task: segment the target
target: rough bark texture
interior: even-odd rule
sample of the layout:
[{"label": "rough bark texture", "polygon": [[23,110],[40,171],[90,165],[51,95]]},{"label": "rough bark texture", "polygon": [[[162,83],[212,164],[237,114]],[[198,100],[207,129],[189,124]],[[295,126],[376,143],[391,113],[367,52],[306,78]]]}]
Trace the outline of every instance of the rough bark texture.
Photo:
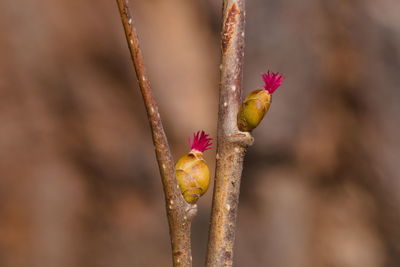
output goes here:
[{"label": "rough bark texture", "polygon": [[188,204],[183,198],[178,186],[175,174],[174,162],[164,130],[156,102],[155,102],[146,72],[137,34],[133,24],[133,19],[129,9],[127,0],[117,0],[118,5],[128,44],[146,109],[148,118],[150,125],[158,164],[165,195],[165,200],[170,232],[174,266],[191,266],[192,264],[190,233],[191,222],[197,211],[197,206]]},{"label": "rough bark texture", "polygon": [[237,215],[240,189],[240,185],[244,155],[247,147],[252,144],[253,139],[249,133],[240,132],[237,127],[237,114],[241,103],[242,83],[242,73],[244,50],[244,40],[245,8],[244,0],[232,1],[224,1],[223,12],[223,21],[221,37],[222,39],[222,56],[218,124],[218,134],[217,138],[218,142],[216,161],[216,171],[211,220],[211,224],[209,238],[207,260],[207,266],[232,266],[233,262],[233,250],[235,238],[236,220]]}]

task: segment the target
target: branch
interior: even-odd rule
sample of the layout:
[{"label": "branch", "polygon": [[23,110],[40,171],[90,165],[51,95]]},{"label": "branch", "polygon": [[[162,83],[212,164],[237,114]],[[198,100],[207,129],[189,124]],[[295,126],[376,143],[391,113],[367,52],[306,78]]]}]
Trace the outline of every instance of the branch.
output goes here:
[{"label": "branch", "polygon": [[248,132],[240,132],[237,127],[237,116],[241,102],[242,86],[242,74],[244,50],[245,0],[223,0],[223,23],[221,36],[222,40],[222,56],[218,124],[216,172],[211,220],[208,245],[207,266],[211,267],[232,266],[233,262],[233,249],[235,237],[236,219],[237,216],[243,160],[247,147],[253,143],[253,138]]},{"label": "branch", "polygon": [[141,92],[146,109],[148,120],[150,124],[152,135],[154,145],[165,196],[167,215],[168,219],[173,256],[173,265],[177,267],[186,267],[192,265],[190,234],[191,221],[197,212],[197,206],[189,204],[184,200],[178,186],[175,174],[174,162],[164,130],[156,102],[153,95],[146,72],[137,34],[133,24],[133,20],[128,5],[128,0],[117,0],[117,2],[129,48],[131,56],[135,69]]}]

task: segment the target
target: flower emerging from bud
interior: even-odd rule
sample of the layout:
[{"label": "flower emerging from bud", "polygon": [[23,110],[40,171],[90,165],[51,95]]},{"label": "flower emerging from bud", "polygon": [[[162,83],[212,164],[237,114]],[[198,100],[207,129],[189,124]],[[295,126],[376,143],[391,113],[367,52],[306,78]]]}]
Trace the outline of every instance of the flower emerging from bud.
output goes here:
[{"label": "flower emerging from bud", "polygon": [[245,98],[243,103],[240,108],[238,115],[238,124],[239,130],[248,132],[252,130],[257,127],[269,109],[272,99],[272,95],[276,89],[280,87],[284,79],[284,77],[278,73],[272,73],[269,71],[261,75],[264,81],[264,89],[259,89],[252,92],[248,94]]},{"label": "flower emerging from bud", "polygon": [[175,165],[176,176],[180,190],[184,198],[187,202],[192,204],[196,203],[200,196],[206,192],[208,188],[210,180],[210,174],[208,166],[203,157],[203,152],[211,148],[211,143],[212,139],[203,131],[193,134],[193,139],[189,139],[189,143],[191,150],[190,152],[179,159]]}]

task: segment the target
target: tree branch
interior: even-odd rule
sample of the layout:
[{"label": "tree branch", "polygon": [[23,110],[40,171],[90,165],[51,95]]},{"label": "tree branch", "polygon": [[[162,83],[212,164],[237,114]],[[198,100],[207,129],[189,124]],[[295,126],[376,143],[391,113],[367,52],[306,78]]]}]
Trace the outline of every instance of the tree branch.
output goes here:
[{"label": "tree branch", "polygon": [[191,222],[197,211],[197,206],[189,204],[184,200],[178,186],[175,174],[174,162],[164,130],[156,102],[153,95],[146,72],[137,34],[133,24],[133,20],[128,5],[128,0],[117,0],[118,6],[125,32],[131,56],[135,69],[141,92],[146,109],[148,118],[151,128],[152,136],[164,191],[166,204],[167,215],[169,224],[170,234],[173,256],[173,265],[177,267],[186,267],[192,265],[191,246],[190,240]]},{"label": "tree branch", "polygon": [[223,21],[221,37],[222,39],[222,56],[218,124],[216,172],[211,219],[208,246],[207,267],[233,266],[233,249],[235,237],[236,219],[237,216],[243,160],[247,147],[253,143],[253,139],[249,133],[245,132],[240,132],[237,127],[237,115],[241,103],[242,85],[242,74],[244,50],[245,12],[245,0],[223,0]]}]

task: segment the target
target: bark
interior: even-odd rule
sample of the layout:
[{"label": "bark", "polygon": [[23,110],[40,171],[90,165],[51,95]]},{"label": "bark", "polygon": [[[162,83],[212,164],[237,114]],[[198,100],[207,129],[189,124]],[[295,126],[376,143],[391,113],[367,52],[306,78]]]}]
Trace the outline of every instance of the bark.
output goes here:
[{"label": "bark", "polygon": [[150,122],[152,136],[164,191],[167,215],[169,224],[173,261],[173,266],[191,266],[192,262],[190,236],[191,232],[191,222],[197,211],[197,206],[189,204],[184,200],[178,186],[175,174],[174,162],[162,124],[161,118],[150,85],[146,72],[137,34],[133,22],[132,16],[128,6],[128,1],[118,0],[117,1],[128,44],[143,99],[146,108],[149,124]]},{"label": "bark", "polygon": [[236,218],[237,216],[243,160],[247,147],[252,144],[253,139],[249,133],[245,132],[240,132],[237,127],[237,114],[241,103],[242,85],[242,74],[244,50],[245,0],[225,0],[223,8],[223,21],[221,37],[222,39],[222,55],[218,125],[216,167],[216,173],[213,200],[207,259],[207,266],[232,266],[233,262],[233,250],[235,238]]}]

